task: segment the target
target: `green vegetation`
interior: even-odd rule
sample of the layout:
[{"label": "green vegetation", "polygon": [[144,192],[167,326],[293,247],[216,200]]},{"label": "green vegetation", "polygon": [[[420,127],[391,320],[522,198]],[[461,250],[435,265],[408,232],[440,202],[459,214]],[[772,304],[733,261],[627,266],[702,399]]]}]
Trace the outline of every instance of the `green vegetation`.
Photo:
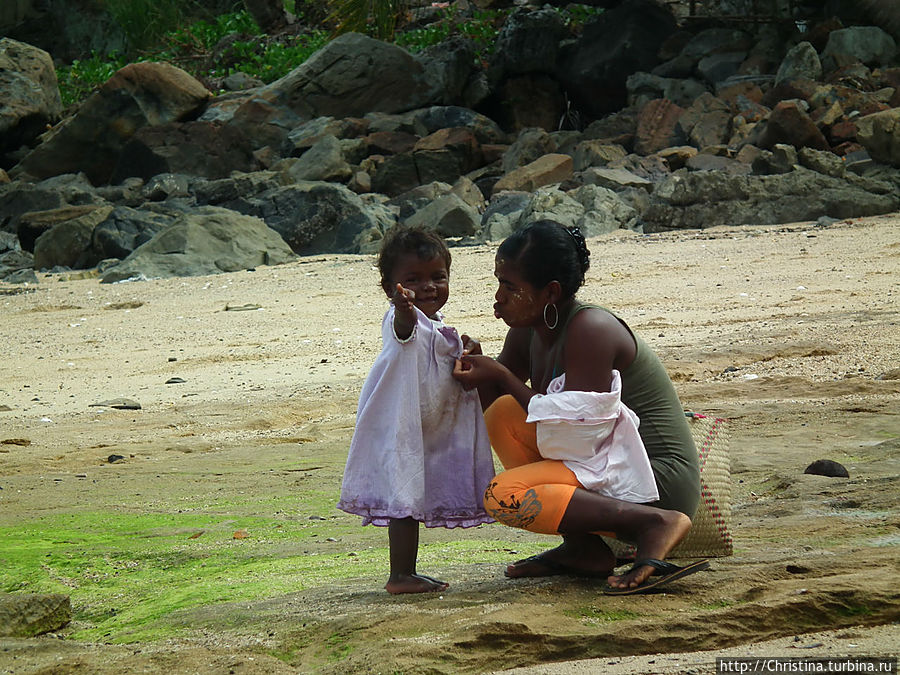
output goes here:
[{"label": "green vegetation", "polygon": [[445,8],[440,19],[425,27],[412,29],[399,33],[395,37],[395,42],[409,51],[416,52],[439,43],[455,35],[461,35],[474,41],[478,55],[482,57],[492,52],[498,32],[498,27],[507,14],[496,10],[481,10],[474,12],[472,17],[460,17],[451,9]]},{"label": "green vegetation", "polygon": [[[81,101],[120,68],[129,63],[145,61],[166,61],[178,66],[210,86],[212,80],[240,71],[257,78],[266,83],[274,81],[294,69],[327,43],[329,37],[327,31],[321,30],[299,35],[289,35],[277,40],[269,40],[259,34],[259,29],[246,11],[220,15],[210,20],[200,19],[164,34],[156,48],[136,51],[128,55],[116,53],[104,55],[94,53],[87,59],[74,61],[71,65],[58,67],[57,74],[63,104],[67,106]],[[237,36],[228,45],[215,51],[221,40],[227,36]]]},{"label": "green vegetation", "polygon": [[593,605],[589,606],[581,607],[576,610],[566,612],[569,616],[583,620],[588,623],[602,623],[620,621],[628,621],[640,618],[641,614],[629,610],[601,608]]},{"label": "green vegetation", "polygon": [[[220,79],[239,71],[269,83],[285,75],[302,63],[338,33],[353,30],[381,39],[392,40],[412,53],[437,44],[454,35],[469,37],[475,43],[478,59],[482,61],[492,52],[498,31],[509,11],[475,11],[471,18],[450,7],[444,7],[438,20],[425,27],[402,29],[401,20],[407,16],[404,0],[333,0],[328,18],[303,32],[289,31],[277,36],[264,35],[249,14],[243,10],[209,17],[193,3],[182,0],[103,0],[103,4],[125,33],[129,47],[127,53],[93,54],[57,68],[57,74],[63,105],[77,105],[119,69],[129,63],[144,61],[167,61],[187,71],[215,91]],[[582,24],[601,10],[589,6],[570,5],[560,11],[570,29],[576,33]],[[294,2],[289,0],[284,3],[286,9],[298,16],[304,26],[323,14],[323,2]]]},{"label": "green vegetation", "polygon": [[[374,589],[381,586],[388,570],[387,536],[382,528],[362,528],[353,516],[314,521],[286,515],[286,505],[296,501],[294,497],[254,496],[241,503],[190,504],[178,499],[178,506],[159,513],[102,510],[59,513],[0,527],[0,592],[63,593],[70,596],[74,618],[67,632],[74,639],[123,643],[168,638],[186,628],[177,612],[217,604],[276,597],[324,585],[339,585],[344,579],[370,579]],[[425,535],[419,558],[423,568],[438,572],[443,566],[507,562],[510,554],[507,547],[480,539],[429,540]],[[312,508],[320,501],[332,505],[337,497],[333,490],[326,494],[304,493],[304,506]],[[350,647],[337,635],[327,645],[333,659],[345,658]],[[520,554],[538,551],[539,545],[517,546]]]},{"label": "green vegetation", "polygon": [[331,0],[332,12],[328,20],[335,25],[335,34],[341,34],[347,32],[367,33],[379,39],[386,40],[392,39],[397,25],[406,8],[405,0]]}]

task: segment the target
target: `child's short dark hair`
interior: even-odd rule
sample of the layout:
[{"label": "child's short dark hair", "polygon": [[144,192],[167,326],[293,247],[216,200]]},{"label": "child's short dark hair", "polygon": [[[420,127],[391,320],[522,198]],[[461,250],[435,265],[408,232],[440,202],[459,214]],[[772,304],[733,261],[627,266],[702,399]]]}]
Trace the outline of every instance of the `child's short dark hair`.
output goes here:
[{"label": "child's short dark hair", "polygon": [[390,295],[393,270],[401,256],[411,253],[415,254],[422,260],[428,260],[439,256],[443,258],[449,273],[451,262],[451,254],[443,238],[434,231],[418,226],[395,226],[387,232],[382,242],[377,262],[381,277],[381,286]]}]

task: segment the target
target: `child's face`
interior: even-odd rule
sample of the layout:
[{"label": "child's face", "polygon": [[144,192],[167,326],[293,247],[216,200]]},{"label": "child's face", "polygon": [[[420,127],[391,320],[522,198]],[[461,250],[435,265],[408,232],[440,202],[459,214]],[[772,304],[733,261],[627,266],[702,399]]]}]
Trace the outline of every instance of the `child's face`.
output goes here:
[{"label": "child's face", "polygon": [[445,260],[440,256],[424,260],[414,253],[408,253],[400,257],[394,267],[391,277],[391,288],[385,289],[390,298],[395,294],[397,284],[415,292],[414,305],[430,318],[436,318],[437,313],[447,301],[449,296],[449,272]]}]

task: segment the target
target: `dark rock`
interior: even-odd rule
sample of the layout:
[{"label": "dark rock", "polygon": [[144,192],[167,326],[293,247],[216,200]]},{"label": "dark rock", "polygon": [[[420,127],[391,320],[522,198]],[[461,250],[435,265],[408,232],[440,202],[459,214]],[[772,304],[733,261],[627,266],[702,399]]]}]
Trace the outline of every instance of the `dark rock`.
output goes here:
[{"label": "dark rock", "polygon": [[813,462],[804,470],[804,474],[818,475],[830,477],[842,477],[849,478],[849,473],[845,467],[836,461],[824,459],[820,459]]},{"label": "dark rock", "polygon": [[681,145],[684,141],[684,137],[679,126],[679,121],[685,111],[680,107],[666,99],[656,99],[646,104],[639,112],[634,145],[634,152],[641,155],[648,155],[674,145]]},{"label": "dark rock", "polygon": [[91,240],[91,249],[95,257],[94,265],[101,260],[112,258],[124,259],[140,246],[149,241],[158,233],[173,223],[174,217],[148,211],[122,206],[113,209],[106,218],[93,229]]},{"label": "dark rock", "polygon": [[359,237],[370,229],[383,230],[384,226],[363,200],[344,186],[322,182],[302,182],[265,192],[235,205],[236,209],[263,219],[268,226],[280,234],[294,252],[304,255],[326,252],[339,252],[354,253],[359,252]]},{"label": "dark rock", "polygon": [[363,140],[366,142],[369,154],[383,154],[388,155],[408,153],[412,151],[419,137],[415,135],[398,131],[379,131],[367,135]]},{"label": "dark rock", "polygon": [[559,151],[554,137],[545,130],[540,128],[529,128],[520,130],[513,143],[506,149],[503,155],[501,165],[503,172],[507,173],[532,162],[547,154]]},{"label": "dark rock", "polygon": [[37,269],[51,269],[55,267],[66,267],[76,269],[82,269],[93,266],[96,262],[91,252],[92,235],[96,226],[107,218],[113,210],[112,205],[92,209],[77,217],[60,222],[36,238],[34,249],[34,264]]},{"label": "dark rock", "polygon": [[537,10],[517,9],[508,16],[498,35],[488,71],[489,80],[496,84],[506,78],[530,74],[554,74],[560,43],[566,33],[564,22],[559,12],[547,8]]},{"label": "dark rock", "polygon": [[433,97],[436,103],[443,105],[452,105],[475,106],[484,98],[472,84],[478,75],[475,67],[476,59],[476,48],[472,40],[459,36],[452,36],[440,43],[427,48],[417,54],[417,58],[424,66],[427,80],[432,83],[435,93]]},{"label": "dark rock", "polygon": [[858,62],[868,65],[879,65],[884,66],[890,64],[898,52],[895,40],[886,32],[877,26],[852,26],[844,29],[832,31],[829,35],[827,44],[822,53],[823,66],[829,71],[839,67]]},{"label": "dark rock", "polygon": [[629,75],[641,71],[649,71],[660,62],[656,54],[659,45],[677,29],[676,21],[671,12],[651,0],[624,0],[620,5],[604,12],[586,24],[582,34],[573,48],[560,56],[559,77],[577,107],[595,119],[623,108],[627,103],[626,81]]},{"label": "dark rock", "polygon": [[177,276],[192,276],[230,272],[290,261],[295,257],[282,238],[259,219],[239,214],[220,208],[206,206],[193,209],[191,213],[179,217],[167,228],[139,247],[124,260],[104,273],[101,282],[108,283],[133,278],[153,278]]},{"label": "dark rock", "polygon": [[900,194],[895,187],[881,182],[843,180],[798,167],[789,173],[769,176],[730,175],[720,172],[688,172],[682,169],[657,185],[647,209],[642,215],[645,232],[682,228],[702,228],[720,225],[759,224],[816,220],[823,215],[838,218],[889,213],[900,208]]},{"label": "dark rock", "polygon": [[900,168],[900,107],[866,116],[858,120],[857,124],[859,131],[857,138],[873,159]]},{"label": "dark rock", "polygon": [[334,39],[289,74],[257,91],[254,99],[267,102],[278,108],[287,108],[303,120],[326,115],[339,118],[361,116],[371,112],[397,113],[417,109],[434,102],[435,93],[422,63],[400,47],[373,39],[357,33],[346,33]]},{"label": "dark rock", "polygon": [[183,120],[198,115],[211,95],[198,81],[180,69],[165,63],[140,62],[124,66],[82,104],[77,113],[53,129],[41,144],[24,158],[17,169],[39,178],[83,171],[95,186],[109,182],[124,146],[141,127]]},{"label": "dark rock", "polygon": [[22,42],[4,37],[0,39],[0,91],[2,95],[0,102],[0,168],[9,168],[11,164],[2,160],[2,155],[23,145],[30,145],[53,124],[58,121],[62,112],[62,106],[52,57],[46,51]]},{"label": "dark rock", "polygon": [[467,108],[458,106],[432,106],[414,111],[410,116],[416,126],[418,135],[427,135],[444,128],[457,127],[462,127],[472,130],[480,144],[502,144],[508,142],[508,136],[494,120],[482,114]]},{"label": "dark rock", "polygon": [[287,174],[295,181],[322,181],[345,182],[352,176],[352,168],[345,158],[343,148],[340,141],[333,135],[325,135],[320,138],[294,162],[287,170]]},{"label": "dark rock", "polygon": [[[531,73],[506,79],[496,87],[494,101],[488,104],[493,115],[503,127],[515,132],[528,127],[539,127],[550,131],[566,127],[567,100],[557,80],[547,75]],[[578,122],[570,121],[569,127]]]},{"label": "dark rock", "polygon": [[324,116],[302,123],[291,130],[288,134],[282,150],[285,156],[300,156],[324,136],[332,136],[339,139],[358,137],[366,133],[368,126],[368,121],[357,118],[336,119],[329,116]]},{"label": "dark rock", "polygon": [[179,173],[214,179],[226,177],[233,171],[250,172],[256,165],[249,140],[237,126],[196,121],[146,127],[139,129],[125,145],[111,177],[111,183],[120,183],[128,177],[136,176],[145,179],[164,173]]},{"label": "dark rock", "polygon": [[828,143],[818,128],[812,120],[796,101],[783,101],[776,105],[753,142],[757,146],[768,150],[780,143],[793,145],[795,147],[810,147],[814,149],[825,150],[829,149]]}]

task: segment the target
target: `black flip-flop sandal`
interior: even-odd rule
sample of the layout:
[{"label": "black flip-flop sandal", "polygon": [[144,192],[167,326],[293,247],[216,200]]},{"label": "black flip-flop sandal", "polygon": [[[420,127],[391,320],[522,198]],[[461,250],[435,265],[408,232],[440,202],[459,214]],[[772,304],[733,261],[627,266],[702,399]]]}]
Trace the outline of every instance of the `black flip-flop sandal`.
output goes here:
[{"label": "black flip-flop sandal", "polygon": [[639,594],[651,592],[671,582],[700,571],[708,569],[710,565],[709,560],[705,559],[680,567],[671,563],[655,559],[644,559],[636,561],[626,574],[636,570],[643,566],[651,566],[656,571],[643,583],[633,588],[619,588],[608,586],[604,587],[603,593],[607,595],[624,595]]}]

